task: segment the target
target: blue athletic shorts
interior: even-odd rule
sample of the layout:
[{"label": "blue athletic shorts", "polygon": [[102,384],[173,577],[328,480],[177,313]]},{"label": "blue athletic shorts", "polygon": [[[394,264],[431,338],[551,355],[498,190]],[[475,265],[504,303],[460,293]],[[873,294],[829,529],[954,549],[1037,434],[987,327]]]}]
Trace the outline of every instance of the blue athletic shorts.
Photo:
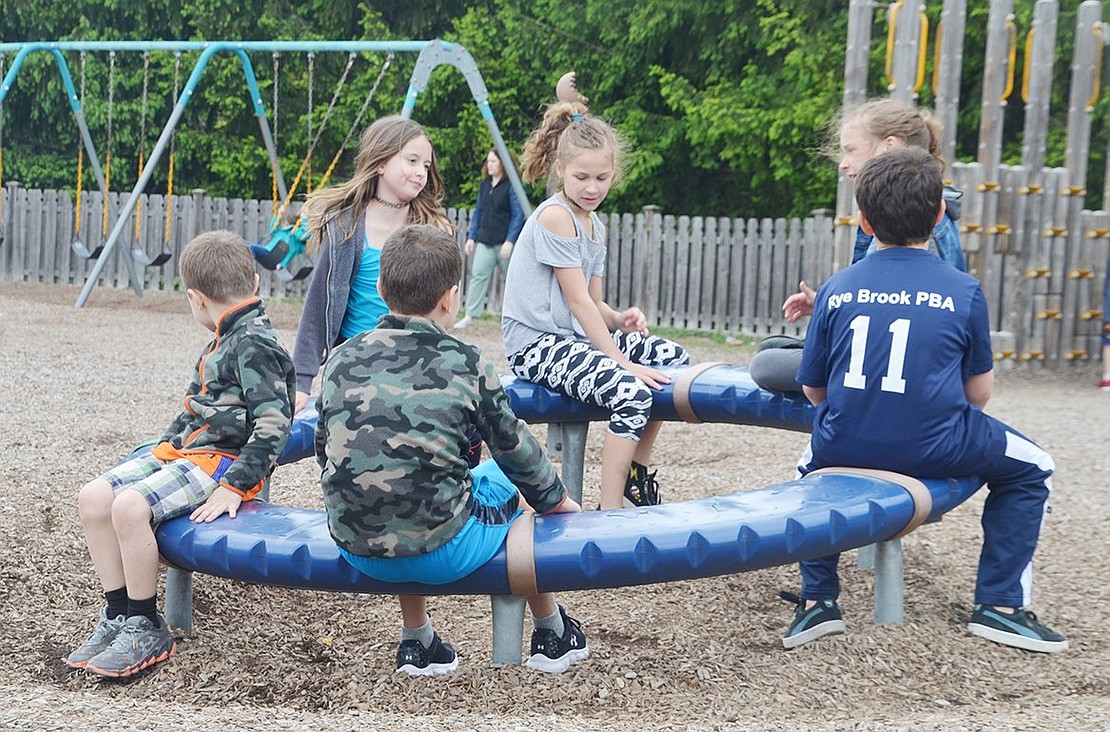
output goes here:
[{"label": "blue athletic shorts", "polygon": [[471,515],[457,535],[445,545],[427,554],[412,557],[390,558],[372,558],[352,554],[339,547],[340,553],[348,563],[364,574],[383,582],[417,582],[427,584],[447,584],[467,576],[490,560],[500,549],[504,543],[512,521],[524,511],[520,507],[520,497],[515,486],[503,473],[494,460],[487,460],[472,471],[472,504]]}]

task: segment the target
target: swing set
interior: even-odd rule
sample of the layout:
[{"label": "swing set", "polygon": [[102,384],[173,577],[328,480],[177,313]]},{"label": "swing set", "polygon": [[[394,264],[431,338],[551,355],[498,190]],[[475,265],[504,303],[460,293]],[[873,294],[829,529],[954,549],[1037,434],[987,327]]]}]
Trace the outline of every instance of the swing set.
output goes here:
[{"label": "swing set", "polygon": [[[134,246],[120,252],[133,290],[141,297],[144,283],[138,267],[161,267],[169,261],[174,174],[175,130],[212,57],[218,53],[233,54],[241,64],[251,105],[271,164],[273,214],[268,241],[251,245],[257,261],[286,281],[302,279],[312,271],[304,252],[308,233],[303,221],[290,213],[297,190],[303,181],[306,193],[325,185],[361,125],[374,97],[398,53],[418,54],[400,115],[411,118],[417,97],[426,87],[432,71],[443,64],[460,70],[499,153],[508,160],[508,152],[488,102],[488,92],[473,57],[461,46],[439,40],[425,41],[329,41],[186,42],[182,41],[62,42],[0,43],[0,110],[27,56],[37,52],[49,53],[56,62],[79,133],[73,252],[93,263],[74,307],[83,308],[109,257],[123,236],[129,218],[134,215]],[[143,73],[136,183],[119,209],[109,196],[112,172],[117,53],[136,52],[143,53]],[[280,59],[282,53],[307,53],[309,68],[308,148],[290,187],[286,185],[276,146]],[[313,182],[312,163],[319,142],[346,85],[354,62],[361,53],[385,54],[379,73],[344,138],[321,177]],[[146,134],[151,56],[155,52],[174,52],[174,106],[152,150],[146,155]],[[108,52],[107,108],[103,168],[85,118],[86,74],[88,53]],[[151,255],[141,247],[141,198],[163,156],[168,158],[165,235],[160,251]],[[347,62],[320,123],[313,131],[312,104],[315,54],[327,52],[346,52]],[[82,237],[82,187],[86,166],[91,169],[104,201],[98,240],[91,249]],[[271,52],[274,71],[271,112],[272,129],[248,52]],[[184,86],[180,86],[182,53],[199,51],[199,56]],[[80,53],[80,93],[76,87],[64,52]],[[528,201],[515,170],[506,171],[518,200]],[[3,117],[0,113],[0,177],[3,171]],[[15,52],[14,60],[4,74],[5,53]],[[0,223],[3,219],[3,201],[0,197]]]}]

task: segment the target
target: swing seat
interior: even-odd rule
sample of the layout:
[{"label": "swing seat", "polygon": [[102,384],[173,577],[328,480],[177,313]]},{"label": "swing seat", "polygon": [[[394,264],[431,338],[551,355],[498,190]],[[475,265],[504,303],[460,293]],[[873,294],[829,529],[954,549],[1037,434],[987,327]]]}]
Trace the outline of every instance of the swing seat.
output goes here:
[{"label": "swing seat", "polygon": [[250,249],[257,262],[265,268],[271,270],[277,270],[285,260],[289,253],[290,248],[287,242],[273,237],[269,243],[265,245],[255,244],[250,244]]},{"label": "swing seat", "polygon": [[305,279],[311,274],[313,267],[309,264],[302,264],[294,268],[282,266],[277,267],[274,271],[276,276],[281,280],[287,282],[293,282]]},{"label": "swing seat", "polygon": [[136,246],[132,248],[131,254],[134,260],[140,265],[148,267],[159,267],[165,264],[172,256],[172,252],[166,251],[162,251],[153,257],[151,257],[141,248]]},{"label": "swing seat", "polygon": [[98,258],[102,252],[104,247],[103,242],[90,251],[82,240],[74,240],[71,245],[72,251],[78,256],[86,260],[94,260]]},{"label": "swing seat", "polygon": [[[281,226],[274,229],[268,242],[264,244],[251,244],[250,249],[255,258],[264,268],[278,272],[291,269],[291,264],[294,259],[303,255],[305,250],[305,244],[309,235],[308,229],[299,223]],[[306,273],[294,279],[303,279]],[[307,271],[312,271],[310,266]]]}]

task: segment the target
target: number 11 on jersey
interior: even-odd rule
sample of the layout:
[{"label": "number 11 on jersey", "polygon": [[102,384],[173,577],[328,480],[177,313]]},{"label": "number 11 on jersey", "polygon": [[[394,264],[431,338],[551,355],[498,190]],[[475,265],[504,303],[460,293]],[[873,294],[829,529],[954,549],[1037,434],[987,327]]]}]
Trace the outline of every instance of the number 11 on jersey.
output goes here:
[{"label": "number 11 on jersey", "polygon": [[[902,378],[906,353],[910,320],[905,318],[901,318],[892,322],[888,329],[891,334],[891,344],[886,373],[882,378],[880,386],[881,391],[905,394],[906,381]],[[858,315],[851,322],[849,327],[853,332],[849,368],[844,375],[843,383],[846,388],[863,390],[866,386],[867,377],[864,371],[867,340],[871,317],[866,315]]]}]

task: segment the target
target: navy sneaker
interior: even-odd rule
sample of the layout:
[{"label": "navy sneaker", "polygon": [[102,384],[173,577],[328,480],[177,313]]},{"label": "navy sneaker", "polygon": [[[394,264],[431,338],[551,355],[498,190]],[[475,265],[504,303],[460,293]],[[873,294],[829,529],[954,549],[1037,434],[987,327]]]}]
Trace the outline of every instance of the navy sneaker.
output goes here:
[{"label": "navy sneaker", "polygon": [[438,633],[434,633],[431,645],[426,647],[419,641],[414,639],[402,641],[398,647],[396,659],[396,671],[405,673],[411,676],[431,676],[447,674],[457,669],[458,665],[458,655],[450,644],[441,642]]},{"label": "navy sneaker", "polygon": [[795,604],[795,613],[793,621],[781,640],[785,649],[792,649],[827,635],[844,633],[846,628],[841,611],[836,601],[831,599],[817,600],[815,605],[807,610],[805,600],[791,593],[779,592],[780,598]]},{"label": "navy sneaker", "polygon": [[973,634],[998,643],[1031,651],[1047,653],[1061,652],[1068,648],[1068,642],[1065,636],[1038,622],[1033,612],[1019,609],[1012,614],[1003,613],[992,606],[977,604],[974,608],[967,629]]},{"label": "navy sneaker", "polygon": [[630,468],[624,492],[624,507],[629,508],[659,505],[661,503],[656,478],[657,470],[649,473],[646,466],[633,461]]},{"label": "navy sneaker", "polygon": [[563,673],[575,662],[586,659],[589,653],[586,637],[582,630],[578,621],[568,616],[564,607],[560,604],[558,608],[564,624],[564,631],[561,637],[552,630],[537,628],[533,630],[531,638],[531,654],[525,665],[529,668],[549,673]]}]

